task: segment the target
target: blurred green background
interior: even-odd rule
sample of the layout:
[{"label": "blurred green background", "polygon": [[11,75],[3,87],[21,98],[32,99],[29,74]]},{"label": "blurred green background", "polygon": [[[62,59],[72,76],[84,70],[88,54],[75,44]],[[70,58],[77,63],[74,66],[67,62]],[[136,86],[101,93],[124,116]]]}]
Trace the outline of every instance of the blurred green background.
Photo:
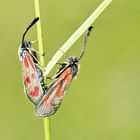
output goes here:
[{"label": "blurred green background", "polygon": [[[81,62],[81,68],[76,80],[73,81],[69,89],[62,105],[56,114],[50,118],[52,138],[52,140],[140,140],[140,57],[140,0],[114,0],[111,4],[100,16],[93,24],[94,30],[89,39],[85,55]],[[0,78],[1,76],[0,85],[0,108],[1,112],[0,119],[0,140],[44,140],[43,120],[34,116],[34,107],[24,95],[21,74],[21,64],[18,59],[17,52],[18,48],[21,43],[22,34],[29,23],[35,16],[33,0],[25,0],[21,1],[17,0],[1,0],[0,9],[0,49]],[[46,54],[45,58],[46,64],[56,51],[69,37],[86,19],[96,8],[103,0],[72,0],[68,1],[62,0],[57,1],[45,0],[40,1],[43,36],[44,50]],[[83,37],[81,37],[68,52],[67,55],[79,55],[83,39]],[[28,33],[27,39],[33,40],[37,39],[36,26]],[[55,70],[51,73],[54,74]],[[37,49],[37,44],[35,46]]]}]

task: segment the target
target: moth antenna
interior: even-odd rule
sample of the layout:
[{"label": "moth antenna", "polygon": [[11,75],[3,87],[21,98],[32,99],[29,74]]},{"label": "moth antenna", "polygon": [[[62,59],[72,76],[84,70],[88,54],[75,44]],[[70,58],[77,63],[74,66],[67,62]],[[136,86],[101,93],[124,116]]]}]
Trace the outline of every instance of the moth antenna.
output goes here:
[{"label": "moth antenna", "polygon": [[85,50],[88,38],[89,38],[91,31],[93,27],[94,26],[90,26],[88,29],[87,34],[86,32],[85,38],[83,44],[82,50],[80,55],[78,59],[79,60],[83,57]]},{"label": "moth antenna", "polygon": [[23,35],[22,40],[22,44],[24,44],[24,40],[25,36],[28,31],[39,19],[39,17],[36,17],[30,24],[26,29],[26,30]]},{"label": "moth antenna", "polygon": [[33,48],[26,48],[29,50],[33,51],[39,56],[45,56],[45,53],[44,52],[42,53],[38,51],[37,51]]}]

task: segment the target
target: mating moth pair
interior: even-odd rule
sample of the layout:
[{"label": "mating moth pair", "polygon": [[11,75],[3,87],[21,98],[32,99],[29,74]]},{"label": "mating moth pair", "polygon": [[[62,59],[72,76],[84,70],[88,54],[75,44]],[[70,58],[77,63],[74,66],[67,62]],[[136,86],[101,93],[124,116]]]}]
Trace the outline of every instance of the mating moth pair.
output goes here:
[{"label": "mating moth pair", "polygon": [[64,55],[68,60],[68,61],[61,64],[59,63],[61,66],[57,72],[51,79],[53,79],[53,81],[50,85],[46,85],[44,81],[44,77],[43,74],[44,72],[38,58],[40,54],[41,55],[45,54],[41,54],[35,50],[32,46],[32,42],[28,41],[25,41],[25,36],[28,31],[39,19],[40,18],[35,18],[28,27],[24,33],[22,39],[22,44],[19,48],[18,54],[19,58],[22,63],[22,76],[25,92],[27,96],[34,105],[35,103],[35,114],[40,117],[46,117],[54,114],[60,106],[68,88],[71,83],[73,79],[76,75],[78,71],[78,64],[83,55],[85,51],[86,43],[92,29],[92,27],[89,27],[85,37],[83,46],[82,51],[79,57],[75,57],[75,56],[68,57]]}]

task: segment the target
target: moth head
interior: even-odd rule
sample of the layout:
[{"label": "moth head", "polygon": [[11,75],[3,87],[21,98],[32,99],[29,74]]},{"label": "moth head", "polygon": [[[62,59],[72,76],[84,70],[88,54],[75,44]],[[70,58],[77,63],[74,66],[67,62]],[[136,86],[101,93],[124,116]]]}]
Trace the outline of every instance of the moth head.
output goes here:
[{"label": "moth head", "polygon": [[33,48],[32,47],[32,43],[29,41],[24,41],[22,44],[21,49],[26,50]]},{"label": "moth head", "polygon": [[27,41],[24,41],[20,47],[19,46],[18,52],[19,60],[22,61],[22,58],[25,51],[29,53],[30,53],[31,49],[32,51],[32,46],[31,42]]},{"label": "moth head", "polygon": [[79,62],[79,58],[75,57],[76,56],[72,56],[69,58],[69,62],[72,64],[77,64]]}]

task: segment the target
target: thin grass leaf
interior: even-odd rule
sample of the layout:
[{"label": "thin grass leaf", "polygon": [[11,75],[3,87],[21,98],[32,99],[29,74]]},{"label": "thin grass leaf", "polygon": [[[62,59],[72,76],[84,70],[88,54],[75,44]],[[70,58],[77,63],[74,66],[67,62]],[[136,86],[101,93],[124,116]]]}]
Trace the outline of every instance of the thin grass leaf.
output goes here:
[{"label": "thin grass leaf", "polygon": [[45,69],[44,76],[47,76],[54,66],[63,55],[67,50],[68,52],[68,48],[69,50],[70,48],[78,39],[88,28],[96,19],[104,10],[111,2],[113,0],[104,0],[98,7],[88,18],[73,34],[72,35],[64,44],[62,47],[58,49],[58,50],[52,58],[47,65]]},{"label": "thin grass leaf", "polygon": [[[38,43],[38,48],[40,53],[43,54],[44,53],[43,48],[42,34],[41,25],[41,18],[38,22],[37,25],[37,29]],[[51,139],[50,136],[50,131],[49,118],[44,118],[44,126],[45,140],[50,140]],[[35,11],[36,17],[39,17],[40,18],[40,13],[39,0],[34,0],[35,7]],[[42,56],[40,56],[40,62],[42,65],[43,67],[44,65],[44,57]]]}]

